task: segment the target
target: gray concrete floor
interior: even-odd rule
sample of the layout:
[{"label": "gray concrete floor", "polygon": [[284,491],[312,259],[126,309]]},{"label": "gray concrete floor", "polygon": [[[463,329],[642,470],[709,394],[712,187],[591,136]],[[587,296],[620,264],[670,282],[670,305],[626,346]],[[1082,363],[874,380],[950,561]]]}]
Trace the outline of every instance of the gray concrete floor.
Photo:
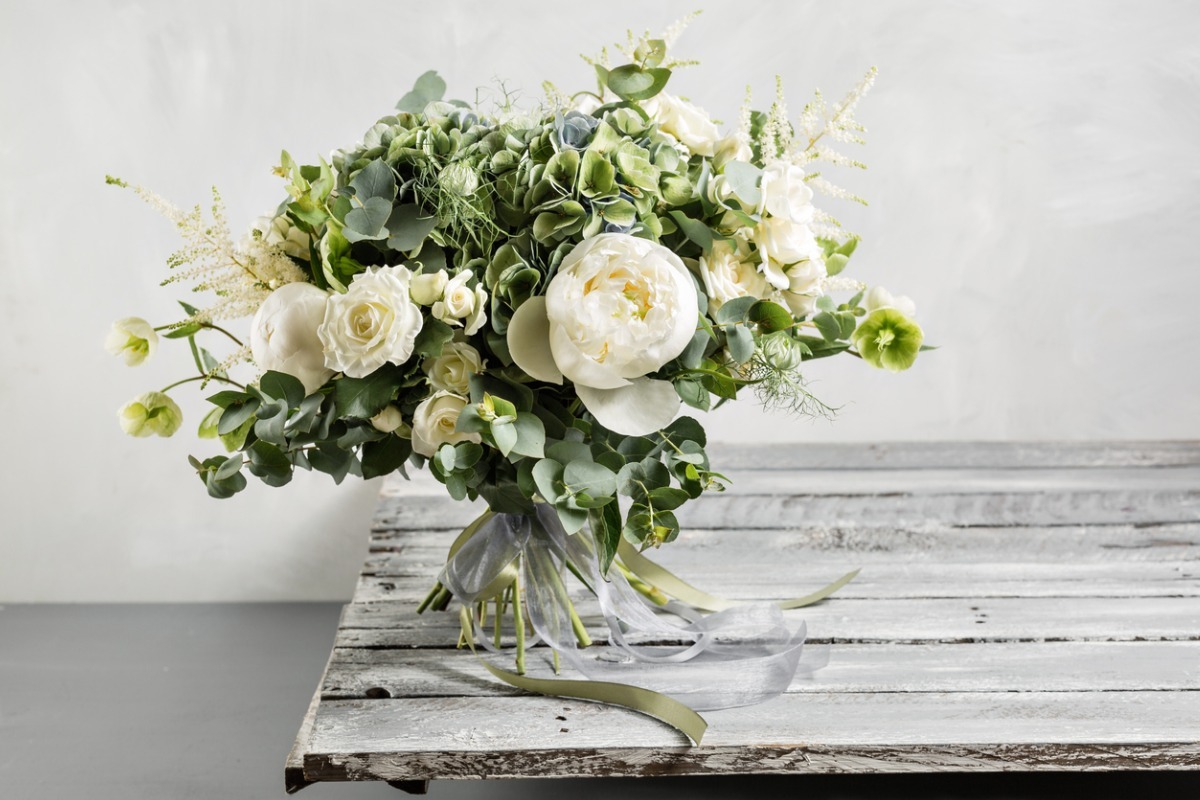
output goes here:
[{"label": "gray concrete floor", "polygon": [[[336,604],[241,604],[237,605],[45,605],[0,607],[0,798],[7,800],[101,800],[283,797],[283,763],[327,657],[340,609]],[[899,798],[1052,797],[1083,792],[1096,800],[1147,790],[1196,797],[1200,782],[1195,773],[1124,775],[1018,775],[810,776],[787,778],[704,778],[475,782],[434,782],[430,798],[620,798],[627,800],[714,797]],[[380,784],[321,784],[301,792],[303,800],[385,798],[399,800],[407,795]]]}]

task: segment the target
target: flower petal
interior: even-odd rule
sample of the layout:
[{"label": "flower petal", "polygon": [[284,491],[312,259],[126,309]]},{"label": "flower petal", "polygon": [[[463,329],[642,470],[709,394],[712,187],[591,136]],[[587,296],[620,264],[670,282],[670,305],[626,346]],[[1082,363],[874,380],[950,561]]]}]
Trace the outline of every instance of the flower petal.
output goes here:
[{"label": "flower petal", "polygon": [[564,328],[559,325],[552,325],[550,333],[550,345],[554,360],[564,374],[579,386],[586,386],[602,389],[614,389],[626,386],[629,382],[622,377],[610,366],[599,363],[583,353],[571,340]]},{"label": "flower petal", "polygon": [[583,404],[602,426],[620,434],[641,436],[660,430],[673,421],[679,409],[681,402],[672,384],[668,381],[644,378],[633,381],[630,385],[617,389],[603,390],[576,384],[576,392]]},{"label": "flower petal", "polygon": [[558,385],[563,384],[563,375],[557,366],[550,348],[549,320],[546,314],[546,300],[544,296],[534,296],[525,301],[514,313],[507,329],[507,343],[512,360],[527,374],[537,380]]}]

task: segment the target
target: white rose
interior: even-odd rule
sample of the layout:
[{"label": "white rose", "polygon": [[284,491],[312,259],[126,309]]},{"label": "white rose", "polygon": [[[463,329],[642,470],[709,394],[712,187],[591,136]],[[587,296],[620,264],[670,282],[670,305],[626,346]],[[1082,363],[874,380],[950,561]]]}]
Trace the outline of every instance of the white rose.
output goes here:
[{"label": "white rose", "polygon": [[279,247],[287,255],[307,261],[310,257],[310,236],[292,224],[290,219],[285,215],[273,217],[264,216],[257,218],[252,228],[261,235],[261,239],[265,244]]},{"label": "white rose", "polygon": [[661,93],[642,103],[642,108],[657,122],[660,129],[673,136],[689,148],[692,153],[704,156],[714,156],[716,143],[720,138],[719,130],[704,111],[691,103],[666,93]]},{"label": "white rose", "polygon": [[786,270],[790,265],[806,260],[816,260],[823,257],[823,251],[809,227],[782,217],[765,217],[754,227],[753,239],[762,261],[761,266],[767,281],[778,290],[786,290],[790,286]]},{"label": "white rose", "polygon": [[728,301],[744,296],[764,297],[768,287],[765,277],[759,272],[756,264],[752,261],[748,246],[744,240],[738,239],[736,248],[725,241],[720,240],[715,242],[710,253],[699,260],[700,273],[709,302],[709,310],[712,315]]},{"label": "white rose", "polygon": [[776,162],[764,168],[760,184],[761,194],[759,213],[768,213],[775,217],[797,223],[810,223],[816,212],[812,204],[813,193],[805,181],[805,172],[803,168],[784,162]]},{"label": "white rose", "polygon": [[473,289],[466,284],[473,275],[470,271],[464,270],[448,281],[443,289],[442,299],[432,304],[431,316],[453,326],[463,325],[466,336],[474,335],[482,326],[486,320],[486,312],[487,292],[479,283]]},{"label": "white rose", "polygon": [[805,316],[813,312],[817,298],[823,294],[822,287],[826,274],[824,259],[819,254],[787,267],[788,287],[781,292],[781,298],[795,316]]},{"label": "white rose", "polygon": [[158,345],[158,335],[147,321],[138,317],[128,317],[115,321],[105,341],[105,349],[114,356],[122,355],[127,366],[139,365],[154,355]]},{"label": "white rose", "polygon": [[426,360],[422,367],[429,376],[430,382],[436,389],[466,395],[469,391],[469,380],[472,374],[481,374],[484,367],[483,360],[478,350],[468,344],[461,342],[451,342],[446,344],[438,357]]},{"label": "white rose", "polygon": [[865,304],[868,314],[882,308],[892,308],[908,318],[916,318],[916,307],[914,301],[906,296],[893,296],[888,290],[877,286],[870,290],[865,299]]},{"label": "white rose", "polygon": [[466,398],[450,392],[438,391],[421,402],[415,410],[412,426],[412,438],[413,450],[417,453],[431,458],[440,446],[447,443],[454,444],[464,441],[481,442],[479,434],[462,433],[455,430],[459,416],[468,403]]},{"label": "white rose", "polygon": [[728,163],[732,161],[740,161],[749,163],[753,157],[753,152],[748,142],[736,133],[730,133],[718,141],[714,146],[713,165],[715,169],[720,170]]},{"label": "white rose", "polygon": [[517,365],[534,379],[561,384],[564,376],[574,382],[580,400],[602,425],[621,434],[640,435],[660,429],[673,419],[680,402],[670,382],[644,378],[678,356],[692,339],[698,323],[697,294],[690,272],[676,254],[661,245],[626,234],[600,234],[577,245],[563,260],[545,295],[530,298],[517,309],[507,331],[510,354]]},{"label": "white rose", "polygon": [[411,430],[404,422],[400,410],[394,405],[390,404],[369,420],[371,425],[378,430],[385,433],[395,432],[411,437]]},{"label": "white rose", "polygon": [[406,267],[394,266],[370,269],[356,276],[345,294],[334,294],[329,298],[324,320],[318,329],[318,335],[324,347],[326,366],[353,378],[364,378],[386,363],[403,364],[411,357],[416,337],[422,327],[423,319],[419,308],[411,299],[409,289],[411,274]]},{"label": "white rose", "polygon": [[307,392],[311,394],[333,375],[334,371],[326,367],[324,352],[318,329],[325,317],[329,294],[313,285],[306,283],[288,283],[272,292],[259,308],[253,320],[250,341],[253,360],[263,370],[285,373],[299,379]]},{"label": "white rose", "polygon": [[421,306],[431,306],[441,298],[449,280],[448,272],[442,270],[432,273],[421,273],[412,277],[410,285],[412,299]]}]

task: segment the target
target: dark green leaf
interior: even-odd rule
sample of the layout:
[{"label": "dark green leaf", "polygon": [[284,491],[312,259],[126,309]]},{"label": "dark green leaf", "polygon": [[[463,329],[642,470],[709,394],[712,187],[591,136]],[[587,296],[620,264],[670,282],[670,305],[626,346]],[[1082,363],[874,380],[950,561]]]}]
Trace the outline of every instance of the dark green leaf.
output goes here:
[{"label": "dark green leaf", "polygon": [[764,332],[774,332],[790,328],[794,323],[794,319],[791,313],[781,305],[770,301],[759,301],[752,305],[748,311],[747,316],[748,321],[759,326]]},{"label": "dark green leaf", "polygon": [[402,373],[388,364],[365,378],[360,379],[344,377],[334,383],[335,391],[335,405],[338,417],[348,417],[368,419],[379,413],[393,398],[402,381]]},{"label": "dark green leaf", "polygon": [[595,540],[602,575],[606,575],[615,557],[621,537],[622,525],[620,510],[616,503],[610,503],[599,509],[591,511],[589,515]]},{"label": "dark green leaf", "polygon": [[293,467],[288,457],[275,445],[262,440],[257,440],[246,451],[250,461],[248,470],[268,485],[277,487],[285,485],[292,479]]},{"label": "dark green leaf", "polygon": [[760,301],[754,296],[744,296],[726,302],[716,312],[715,319],[719,324],[726,325],[745,322],[749,310]]},{"label": "dark green leaf", "polygon": [[670,211],[670,215],[689,240],[701,247],[706,254],[711,251],[713,243],[713,234],[711,229],[702,222],[689,218],[679,209]]},{"label": "dark green leaf", "polygon": [[437,219],[433,216],[422,216],[419,206],[413,204],[406,204],[395,207],[386,221],[386,225],[389,235],[387,246],[391,249],[408,253],[420,247],[430,232],[436,227]]},{"label": "dark green leaf", "polygon": [[727,341],[727,347],[731,356],[739,363],[746,363],[752,358],[755,350],[754,337],[750,330],[743,325],[736,325],[726,329]]},{"label": "dark green leaf", "polygon": [[261,392],[272,399],[284,400],[289,408],[297,408],[305,398],[305,390],[301,381],[291,375],[275,371],[267,371],[260,380],[258,387]]},{"label": "dark green leaf", "polygon": [[243,402],[230,404],[226,407],[218,424],[218,433],[222,435],[231,433],[241,427],[243,423],[254,417],[261,402],[256,398],[250,398]]},{"label": "dark green leaf", "polygon": [[607,85],[615,94],[625,100],[636,101],[648,99],[658,94],[666,86],[671,74],[670,70],[662,68],[643,69],[632,63],[607,71]]}]

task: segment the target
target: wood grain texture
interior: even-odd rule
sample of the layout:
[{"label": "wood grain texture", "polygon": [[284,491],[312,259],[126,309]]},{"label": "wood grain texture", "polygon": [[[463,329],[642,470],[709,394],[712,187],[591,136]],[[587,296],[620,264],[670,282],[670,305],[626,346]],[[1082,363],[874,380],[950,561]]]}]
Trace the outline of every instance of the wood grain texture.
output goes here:
[{"label": "wood grain texture", "polygon": [[[303,780],[419,781],[453,778],[962,770],[1198,769],[1200,760],[1200,442],[817,446],[712,449],[713,459],[735,481],[728,491],[685,506],[681,538],[653,555],[661,564],[710,591],[749,602],[798,596],[857,566],[862,574],[830,601],[785,614],[793,624],[805,620],[814,644],[829,644],[830,664],[768,704],[705,714],[711,725],[702,747],[687,747],[671,728],[624,710],[525,695],[491,679],[472,655],[453,649],[459,626],[453,615],[414,612],[443,563],[451,538],[480,508],[451,502],[427,475],[410,483],[391,478],[384,486],[353,604],[346,606],[310,728],[296,742]],[[594,599],[575,586],[577,604],[599,647],[607,640]],[[530,672],[550,675],[546,648],[533,649]]]}]

